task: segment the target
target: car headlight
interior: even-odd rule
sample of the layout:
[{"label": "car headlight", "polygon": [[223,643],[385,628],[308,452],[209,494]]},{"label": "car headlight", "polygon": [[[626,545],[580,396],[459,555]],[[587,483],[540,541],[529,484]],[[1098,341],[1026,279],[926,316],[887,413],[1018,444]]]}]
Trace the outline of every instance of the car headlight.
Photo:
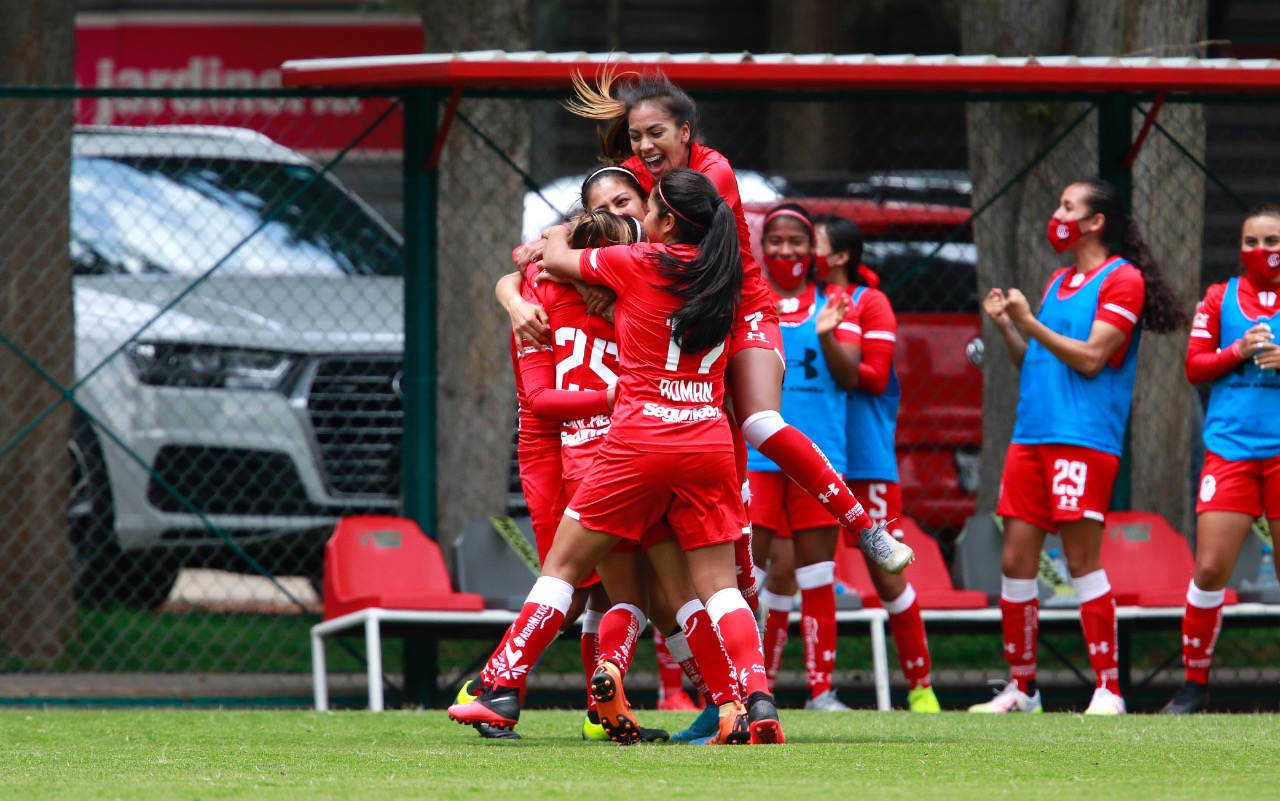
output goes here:
[{"label": "car headlight", "polygon": [[126,351],[131,365],[140,381],[150,385],[174,387],[279,390],[289,373],[294,361],[288,354],[271,351],[179,343],[141,342],[130,345]]}]

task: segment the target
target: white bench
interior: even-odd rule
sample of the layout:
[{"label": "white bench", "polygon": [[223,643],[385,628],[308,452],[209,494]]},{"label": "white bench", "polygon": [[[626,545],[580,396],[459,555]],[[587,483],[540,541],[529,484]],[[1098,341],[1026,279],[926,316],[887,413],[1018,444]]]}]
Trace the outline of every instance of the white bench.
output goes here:
[{"label": "white bench", "polygon": [[[487,610],[471,612],[443,611],[421,611],[368,608],[314,625],[310,634],[312,655],[314,704],[317,711],[327,711],[329,707],[327,664],[324,641],[326,637],[348,634],[362,634],[365,640],[369,711],[384,711],[382,643],[384,625],[400,626],[437,637],[464,632],[469,639],[491,633],[495,641],[516,618],[517,612],[506,610]],[[869,629],[878,710],[890,710],[888,662],[884,628],[887,614],[879,608],[837,611],[837,625],[841,628],[866,625]],[[792,625],[798,625],[799,613],[792,613]]]}]

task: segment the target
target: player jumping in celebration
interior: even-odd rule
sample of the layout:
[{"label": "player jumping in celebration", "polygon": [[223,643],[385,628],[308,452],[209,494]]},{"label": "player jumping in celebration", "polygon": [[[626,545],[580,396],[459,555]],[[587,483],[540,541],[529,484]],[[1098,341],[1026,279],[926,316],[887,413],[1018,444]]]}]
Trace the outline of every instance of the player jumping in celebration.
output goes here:
[{"label": "player jumping in celebration", "polygon": [[[697,109],[693,99],[661,73],[629,77],[615,85],[611,74],[604,74],[597,88],[575,75],[575,98],[565,106],[579,116],[612,123],[601,139],[605,157],[632,171],[647,191],[669,171],[686,167],[706,175],[733,213],[744,272],[743,296],[730,342],[728,378],[733,411],[746,440],[814,498],[839,523],[859,533],[859,546],[878,564],[898,574],[915,558],[910,548],[886,533],[884,525],[873,523],[819,448],[806,436],[784,420],[779,411],[785,366],[774,300],[750,251],[750,237],[733,169],[725,157],[696,140]],[[740,588],[754,586],[751,575],[741,575]]]},{"label": "player jumping in celebration", "polygon": [[1004,652],[1012,679],[992,701],[969,708],[975,712],[1041,712],[1042,704],[1035,677],[1038,612],[1037,570],[1046,532],[1060,532],[1073,587],[1080,600],[1081,623],[1097,685],[1085,714],[1112,715],[1126,712],[1118,685],[1115,600],[1100,558],[1103,524],[1119,466],[1124,433],[1132,400],[1141,327],[1167,333],[1187,324],[1185,316],[1124,206],[1118,189],[1098,178],[1068,185],[1048,225],[1047,238],[1057,252],[1071,251],[1075,264],[1053,272],[1036,315],[1019,289],[991,289],[982,306],[998,327],[1011,357],[1020,368],[1019,399],[1013,436],[1006,456],[997,511],[1004,519],[1001,602]]},{"label": "player jumping in celebration", "polygon": [[[901,390],[893,363],[898,322],[887,295],[878,288],[880,278],[861,261],[864,245],[861,231],[853,221],[835,215],[817,219],[815,256],[827,266],[829,284],[844,288],[850,298],[850,316],[854,329],[849,340],[857,349],[856,380],[841,382],[846,389],[847,443],[845,480],[856,495],[868,500],[867,511],[874,521],[893,521],[904,516],[895,446],[896,424]],[[940,712],[940,706],[931,685],[931,658],[915,589],[905,577],[889,573],[867,559],[868,572],[882,604],[889,616],[889,626],[901,668],[908,685],[908,706],[912,712]]]},{"label": "player jumping in celebration", "polygon": [[[608,286],[618,294],[615,318],[621,370],[610,432],[591,467],[591,475],[571,501],[541,572],[509,636],[489,660],[495,683],[472,702],[451,707],[449,715],[463,723],[514,726],[519,716],[518,693],[532,664],[553,640],[576,585],[622,540],[637,540],[665,515],[687,557],[689,575],[748,694],[745,705],[736,699],[721,709],[735,742],[772,743],[786,741],[767,685],[756,622],[736,585],[734,547],[745,522],[728,420],[723,411],[725,351],[741,291],[742,269],[732,212],[705,177],[684,169],[665,174],[650,196],[644,225],[649,243],[584,250],[570,249],[563,227],[550,230],[543,263],[549,273]],[[613,738],[625,743],[639,740],[624,733],[634,722],[629,715],[618,667],[604,658],[591,682],[602,717],[613,717]]]},{"label": "player jumping in celebration", "polygon": [[1272,410],[1280,395],[1280,351],[1269,322],[1280,310],[1280,205],[1266,204],[1254,208],[1242,223],[1241,244],[1242,276],[1210,286],[1195,312],[1186,361],[1186,375],[1192,383],[1212,382],[1203,435],[1206,451],[1197,506],[1196,566],[1188,589],[1182,631],[1185,682],[1161,712],[1184,715],[1202,709],[1208,701],[1208,675],[1222,619],[1225,588],[1254,519],[1265,513],[1273,536],[1280,531],[1280,418]]}]

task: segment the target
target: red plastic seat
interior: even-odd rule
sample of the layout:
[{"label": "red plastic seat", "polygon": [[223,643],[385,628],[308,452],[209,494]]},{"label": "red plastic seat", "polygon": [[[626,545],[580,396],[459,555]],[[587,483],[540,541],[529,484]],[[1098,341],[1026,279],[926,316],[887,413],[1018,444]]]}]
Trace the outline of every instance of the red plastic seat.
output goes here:
[{"label": "red plastic seat", "polygon": [[[1184,606],[1188,586],[1194,571],[1194,558],[1187,540],[1159,514],[1144,512],[1117,512],[1108,512],[1104,526],[1101,553],[1101,560],[1118,604],[1151,607]],[[1227,588],[1225,604],[1238,603],[1236,590]]]},{"label": "red plastic seat", "polygon": [[[988,607],[986,593],[976,590],[959,590],[955,588],[943,556],[935,540],[920,529],[913,519],[901,518],[892,525],[892,529],[900,529],[903,533],[903,541],[915,551],[915,560],[904,573],[915,589],[921,609],[967,609]],[[842,537],[836,553],[836,577],[860,596],[864,608],[882,607],[860,550],[853,546],[846,545]]]},{"label": "red plastic seat", "polygon": [[477,594],[454,592],[439,546],[424,534],[414,521],[396,516],[352,516],[340,519],[326,545],[323,582],[324,598],[324,618],[328,620],[366,608],[421,610],[474,611],[484,609],[483,597]]}]

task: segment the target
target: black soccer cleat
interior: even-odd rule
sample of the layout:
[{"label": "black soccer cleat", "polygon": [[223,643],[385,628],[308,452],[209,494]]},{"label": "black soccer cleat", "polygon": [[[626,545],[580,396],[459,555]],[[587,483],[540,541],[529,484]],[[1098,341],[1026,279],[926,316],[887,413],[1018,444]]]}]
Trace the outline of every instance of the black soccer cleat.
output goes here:
[{"label": "black soccer cleat", "polygon": [[669,732],[664,729],[640,727],[640,742],[668,742],[671,738]]},{"label": "black soccer cleat", "polygon": [[1208,685],[1193,681],[1185,681],[1172,698],[1162,709],[1160,714],[1189,714],[1201,711],[1208,705]]},{"label": "black soccer cleat", "polygon": [[470,702],[451,705],[448,710],[449,717],[460,723],[477,726],[484,724],[498,728],[510,730],[518,723],[520,712],[519,691],[514,688],[498,687],[485,689]]},{"label": "black soccer cleat", "polygon": [[774,700],[769,694],[759,691],[750,694],[745,702],[749,724],[751,744],[784,744],[786,740],[780,722]]}]

